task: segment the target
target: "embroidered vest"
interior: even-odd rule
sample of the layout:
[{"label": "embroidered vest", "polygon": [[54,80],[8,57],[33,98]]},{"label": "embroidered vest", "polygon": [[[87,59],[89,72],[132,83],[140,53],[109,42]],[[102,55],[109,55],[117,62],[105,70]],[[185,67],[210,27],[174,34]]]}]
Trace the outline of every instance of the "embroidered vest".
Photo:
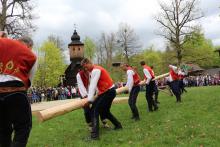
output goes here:
[{"label": "embroidered vest", "polygon": [[0,41],[0,74],[4,74],[13,76],[18,78],[21,79],[24,84],[26,88],[30,87],[31,83],[29,79],[29,73],[33,66],[36,61],[36,57],[34,53],[27,47],[23,44],[18,41],[10,39],[5,38],[1,38]]}]

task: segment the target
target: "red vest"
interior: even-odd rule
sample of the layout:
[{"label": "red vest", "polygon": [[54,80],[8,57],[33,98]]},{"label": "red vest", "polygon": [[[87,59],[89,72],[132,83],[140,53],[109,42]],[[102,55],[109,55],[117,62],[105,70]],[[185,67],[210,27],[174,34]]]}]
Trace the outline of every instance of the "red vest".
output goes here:
[{"label": "red vest", "polygon": [[97,84],[97,87],[99,91],[98,95],[100,95],[105,92],[113,86],[113,81],[109,75],[109,74],[103,67],[96,65],[94,65],[93,69],[97,69],[101,70],[101,74]]},{"label": "red vest", "polygon": [[[153,70],[149,67],[150,66],[145,65],[144,64],[144,69],[147,69],[149,72],[153,80],[155,77]],[[144,73],[145,80],[146,79],[148,78],[146,77]]]},{"label": "red vest", "polygon": [[131,70],[136,74],[133,75],[134,85],[135,86],[137,86],[140,82],[140,77],[136,71],[131,67],[127,67],[127,70]]},{"label": "red vest", "polygon": [[34,53],[27,47],[23,44],[18,41],[10,39],[5,38],[1,38],[0,41],[0,74],[4,74],[13,76],[18,78],[21,79],[27,89],[31,84],[29,78],[29,73],[33,66],[36,61],[36,57]]},{"label": "red vest", "polygon": [[86,89],[88,90],[89,82],[89,75],[86,74],[85,71],[81,70],[79,73],[83,83]]},{"label": "red vest", "polygon": [[179,75],[176,73],[171,69],[170,70],[170,74],[173,80],[174,82],[174,80],[178,80],[179,79]]}]

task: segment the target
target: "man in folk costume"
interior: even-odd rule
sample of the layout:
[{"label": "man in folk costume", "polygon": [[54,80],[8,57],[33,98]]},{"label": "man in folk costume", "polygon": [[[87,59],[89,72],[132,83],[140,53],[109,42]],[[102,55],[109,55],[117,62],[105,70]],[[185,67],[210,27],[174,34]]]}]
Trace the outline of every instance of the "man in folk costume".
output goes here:
[{"label": "man in folk costume", "polygon": [[174,95],[175,95],[176,99],[177,102],[181,102],[181,93],[179,84],[179,80],[178,69],[176,66],[170,65],[169,66],[169,70],[170,68],[168,80],[169,84],[170,87]]},{"label": "man in folk costume", "polygon": [[[0,38],[0,147],[25,147],[28,141],[28,140],[32,125],[32,117],[30,104],[27,95],[27,90],[31,85],[31,81],[35,71],[36,65],[36,60],[37,60],[36,56],[31,49],[33,45],[33,41],[28,37],[24,37],[18,40],[14,40],[5,38]],[[12,138],[12,132],[14,132],[13,139]]]},{"label": "man in folk costume", "polygon": [[[114,87],[113,81],[109,75],[109,74],[103,67],[96,65],[93,64],[90,60],[85,58],[81,61],[81,65],[87,70],[90,72],[91,77],[88,94],[88,103],[92,103],[91,112],[92,120],[92,124],[91,139],[99,139],[99,115],[105,115],[107,119],[108,119],[113,123],[115,127],[114,129],[120,129],[122,128],[121,124],[113,115],[110,111],[113,99],[115,98],[116,94],[115,85]],[[98,89],[98,94],[97,98],[94,99],[94,97],[96,89]]]},{"label": "man in folk costume", "polygon": [[[155,111],[159,108],[158,107],[156,103],[153,98],[154,89],[156,85],[155,86],[155,81],[153,81],[154,77],[155,77],[154,74],[153,70],[148,66],[145,63],[145,61],[141,61],[140,63],[143,68],[144,75],[146,83],[146,97],[148,105],[149,112],[152,112],[153,110]],[[152,108],[154,107],[154,109]]]},{"label": "man in folk costume", "polygon": [[126,71],[127,75],[127,81],[126,85],[128,88],[129,94],[130,92],[128,102],[131,110],[132,112],[132,119],[136,120],[134,121],[140,120],[139,115],[138,109],[137,109],[136,105],[136,101],[140,90],[140,86],[139,84],[140,80],[140,76],[138,74],[135,70],[135,69],[130,66],[126,64],[122,64],[124,65],[121,65],[122,70]]},{"label": "man in folk costume", "polygon": [[[90,80],[89,77],[89,72],[82,68],[77,74],[76,76],[79,92],[80,94],[82,99],[83,99],[88,97],[88,93],[89,81]],[[88,125],[90,130],[91,130],[92,123],[91,120],[91,110],[89,106],[90,105],[87,105],[83,107],[84,111],[84,113],[85,119]],[[109,127],[107,123],[107,121],[103,115],[101,115],[101,120],[103,124],[103,127],[107,128]]]}]

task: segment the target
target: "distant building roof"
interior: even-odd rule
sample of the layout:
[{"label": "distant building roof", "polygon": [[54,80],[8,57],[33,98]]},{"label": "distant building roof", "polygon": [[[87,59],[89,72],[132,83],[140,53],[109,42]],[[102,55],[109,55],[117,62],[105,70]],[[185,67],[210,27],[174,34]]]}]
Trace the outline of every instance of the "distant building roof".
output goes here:
[{"label": "distant building roof", "polygon": [[219,48],[215,50],[215,52],[219,52],[219,57],[220,55],[220,48]]},{"label": "distant building roof", "polygon": [[220,68],[211,68],[213,69],[208,69],[204,71],[204,74],[213,75],[211,76],[218,75],[220,74]]},{"label": "distant building roof", "polygon": [[189,72],[190,75],[198,75],[203,73],[204,69],[199,66],[200,65],[188,63],[187,65],[190,67]]},{"label": "distant building roof", "polygon": [[76,30],[74,30],[74,32],[72,36],[71,37],[71,43],[68,44],[68,46],[77,45],[84,45],[80,40],[80,36],[78,34]]},{"label": "distant building roof", "polygon": [[220,48],[219,48],[215,50],[216,52],[220,51]]}]

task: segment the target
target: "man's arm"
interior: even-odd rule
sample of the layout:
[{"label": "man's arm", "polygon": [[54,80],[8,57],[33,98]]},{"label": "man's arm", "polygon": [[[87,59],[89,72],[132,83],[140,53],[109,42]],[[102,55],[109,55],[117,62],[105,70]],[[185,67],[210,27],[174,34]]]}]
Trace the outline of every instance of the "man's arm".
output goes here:
[{"label": "man's arm", "polygon": [[126,86],[128,87],[129,91],[130,92],[133,86],[134,82],[133,78],[134,72],[131,70],[127,70],[127,81]]},{"label": "man's arm", "polygon": [[143,71],[146,77],[147,77],[146,84],[148,85],[150,82],[152,78],[151,74],[150,73],[147,69],[143,69]]},{"label": "man's arm", "polygon": [[87,91],[84,85],[80,75],[78,72],[76,77],[77,81],[80,94],[82,97],[83,98],[87,96],[87,94],[88,96]]},{"label": "man's arm", "polygon": [[97,84],[101,74],[101,70],[99,69],[93,69],[91,73],[91,81],[90,82],[88,96],[88,100],[89,102],[93,102],[94,100],[94,95],[96,90]]}]

